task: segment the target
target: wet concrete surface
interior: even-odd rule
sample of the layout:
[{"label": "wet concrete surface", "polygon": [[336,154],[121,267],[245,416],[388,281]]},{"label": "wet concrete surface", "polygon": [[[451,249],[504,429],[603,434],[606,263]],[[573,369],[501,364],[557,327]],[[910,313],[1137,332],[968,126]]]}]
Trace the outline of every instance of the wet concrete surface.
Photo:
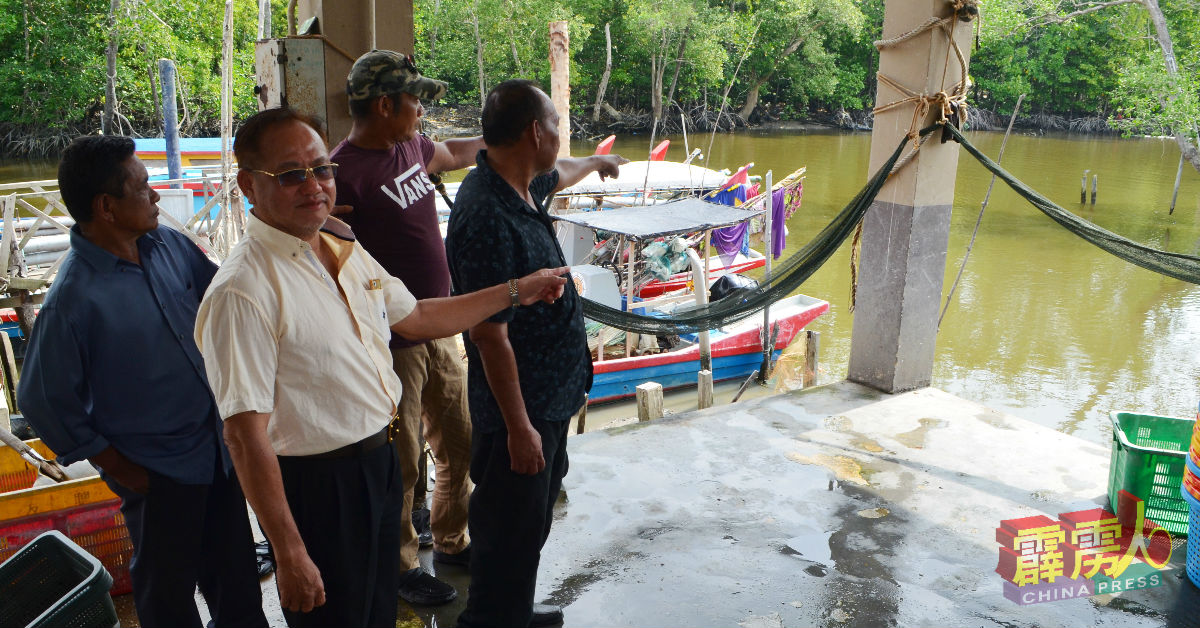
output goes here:
[{"label": "wet concrete surface", "polygon": [[1001,520],[1040,514],[1051,516],[1105,505],[1109,450],[930,388],[892,397],[845,382],[572,438],[565,496],[543,558],[538,597],[565,606],[566,626],[1069,626],[1092,625],[1151,626],[1200,623],[1196,587],[1176,576],[1185,556],[1180,546],[1162,588],[1021,606],[1003,597],[995,529]]},{"label": "wet concrete surface", "polygon": [[[1108,449],[930,388],[892,397],[846,382],[570,437],[570,468],[542,560],[537,600],[565,606],[566,626],[738,626],[743,628],[889,626],[1200,626],[1200,591],[1183,576],[1184,546],[1178,545],[1160,588],[1022,606],[1004,598],[995,531],[1001,520],[1043,514],[1055,519],[1062,513],[1107,505]],[[469,577],[465,568],[434,565],[427,549],[421,552],[422,564],[458,589],[459,599],[442,607],[412,607],[400,601],[398,626],[453,626],[464,605]],[[284,626],[272,580],[263,580],[265,605],[271,626]],[[122,625],[137,626],[129,596],[123,596]]]}]

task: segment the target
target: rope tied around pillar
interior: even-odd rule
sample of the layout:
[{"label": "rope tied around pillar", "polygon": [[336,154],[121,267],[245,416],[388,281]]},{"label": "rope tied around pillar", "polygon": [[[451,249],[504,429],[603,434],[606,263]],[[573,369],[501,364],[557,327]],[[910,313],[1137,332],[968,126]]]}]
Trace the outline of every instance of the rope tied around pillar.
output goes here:
[{"label": "rope tied around pillar", "polygon": [[[877,114],[911,103],[915,104],[912,120],[905,136],[912,145],[911,149],[895,163],[888,175],[893,176],[910,162],[930,136],[918,131],[932,108],[936,106],[935,126],[942,126],[941,143],[953,138],[947,127],[962,128],[967,121],[968,109],[966,95],[970,85],[966,60],[954,37],[956,22],[970,23],[979,16],[978,0],[947,0],[952,14],[943,18],[932,16],[916,27],[894,38],[874,41],[874,45],[880,51],[898,45],[936,28],[945,34],[948,42],[947,55],[943,69],[942,89],[933,94],[911,90],[883,73],[877,71],[877,78],[880,84],[890,87],[903,95],[900,99],[875,107],[872,112]],[[861,246],[862,222],[855,229],[851,249],[851,281],[850,312],[855,311],[859,255]],[[960,71],[960,80],[947,90],[945,74],[948,70],[950,50],[954,52]]]}]

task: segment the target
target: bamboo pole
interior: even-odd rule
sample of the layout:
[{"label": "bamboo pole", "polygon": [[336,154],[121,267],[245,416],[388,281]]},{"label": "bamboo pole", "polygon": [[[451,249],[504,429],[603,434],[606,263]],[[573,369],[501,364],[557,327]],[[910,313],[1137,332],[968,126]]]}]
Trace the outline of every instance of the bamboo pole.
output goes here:
[{"label": "bamboo pole", "polygon": [[224,233],[215,234],[215,238],[220,238],[221,244],[217,246],[223,256],[230,251],[240,235],[240,231],[235,231],[240,222],[233,218],[234,207],[232,191],[234,187],[233,162],[231,150],[232,146],[232,85],[233,45],[232,41],[233,29],[233,0],[225,0],[225,8],[223,30],[223,50],[221,84],[221,173],[220,185],[221,211],[225,218],[224,223],[228,226]]},{"label": "bamboo pole", "polygon": [[[765,262],[763,282],[767,283],[771,276],[773,252],[773,187],[773,170],[767,170],[765,182],[766,196],[764,204],[765,209],[763,237],[763,250],[766,257]],[[763,307],[763,323],[760,334],[763,352],[762,362],[759,369],[758,380],[760,384],[765,384],[769,378],[771,355],[773,348],[771,335],[770,303]]]},{"label": "bamboo pole", "polygon": [[1184,164],[1184,156],[1182,152],[1181,153],[1174,185],[1172,199],[1169,211],[1169,215],[1172,215],[1175,208],[1178,194],[1181,182],[1182,173]]},{"label": "bamboo pole", "polygon": [[[704,234],[703,249],[703,262],[699,277],[694,280],[694,285],[698,300],[703,305],[707,305],[709,301],[708,279],[709,273],[709,244],[711,237],[711,230],[706,230]],[[712,361],[709,330],[701,330],[699,334],[700,348],[700,369],[712,371]]]},{"label": "bamboo pole", "polygon": [[[626,311],[632,313],[634,310],[634,266],[636,251],[636,241],[631,238],[629,243],[627,269],[626,302]],[[632,341],[633,333],[626,330],[625,337],[625,357],[629,358],[632,354]]]}]

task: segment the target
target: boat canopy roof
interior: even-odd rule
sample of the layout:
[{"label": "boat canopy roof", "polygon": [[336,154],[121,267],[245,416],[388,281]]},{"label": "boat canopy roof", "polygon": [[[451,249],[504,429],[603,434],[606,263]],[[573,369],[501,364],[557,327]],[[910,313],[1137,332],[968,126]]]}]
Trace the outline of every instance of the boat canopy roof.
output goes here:
[{"label": "boat canopy roof", "polygon": [[619,177],[601,180],[597,172],[590,173],[579,182],[560,191],[558,195],[600,195],[636,192],[648,187],[652,190],[665,191],[683,189],[710,189],[718,187],[728,179],[728,174],[695,165],[664,161],[634,161],[619,166]]},{"label": "boat canopy roof", "polygon": [[689,233],[728,226],[746,221],[762,213],[762,209],[737,208],[693,198],[641,207],[632,207],[558,215],[554,218],[592,229],[620,234],[635,240],[641,240],[676,234]]}]

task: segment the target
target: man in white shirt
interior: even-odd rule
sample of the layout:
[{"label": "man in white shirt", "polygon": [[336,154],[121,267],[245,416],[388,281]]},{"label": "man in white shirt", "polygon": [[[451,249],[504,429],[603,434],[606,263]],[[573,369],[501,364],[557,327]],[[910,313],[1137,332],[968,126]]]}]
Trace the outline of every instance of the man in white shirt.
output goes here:
[{"label": "man in white shirt", "polygon": [[563,291],[565,268],[547,269],[460,297],[416,301],[400,281],[387,274],[338,220],[328,218],[334,202],[336,165],[331,163],[319,123],[289,109],[270,109],[252,116],[241,126],[234,149],[239,163],[238,184],[254,206],[246,234],[216,274],[197,314],[196,336],[225,427],[224,435],[247,497],[275,550],[277,587],[289,626],[394,626],[398,589],[403,490],[395,448],[386,446],[401,393],[400,380],[392,370],[388,345],[391,330],[413,337],[441,338],[461,331],[508,307],[558,299]]}]

